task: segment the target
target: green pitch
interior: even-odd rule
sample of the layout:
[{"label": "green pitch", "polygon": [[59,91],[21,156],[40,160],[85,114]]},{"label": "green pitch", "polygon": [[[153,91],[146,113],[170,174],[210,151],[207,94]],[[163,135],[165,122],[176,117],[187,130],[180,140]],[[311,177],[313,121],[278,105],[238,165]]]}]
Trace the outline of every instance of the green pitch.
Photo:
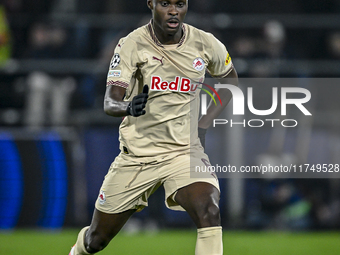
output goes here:
[{"label": "green pitch", "polygon": [[[231,255],[264,255],[268,254],[273,255],[331,255],[340,254],[340,233],[329,232],[315,233],[291,233],[269,232],[232,232],[224,231],[224,254]],[[146,254],[151,255],[155,254],[160,255],[185,255],[194,254],[194,249],[196,237],[195,231],[186,231],[164,231],[154,234],[141,234],[129,235],[122,233],[115,238],[104,251],[98,254],[105,255],[137,255]],[[77,230],[66,230],[55,233],[39,231],[19,230],[12,232],[0,232],[0,255],[68,255],[70,248],[75,241]]]}]

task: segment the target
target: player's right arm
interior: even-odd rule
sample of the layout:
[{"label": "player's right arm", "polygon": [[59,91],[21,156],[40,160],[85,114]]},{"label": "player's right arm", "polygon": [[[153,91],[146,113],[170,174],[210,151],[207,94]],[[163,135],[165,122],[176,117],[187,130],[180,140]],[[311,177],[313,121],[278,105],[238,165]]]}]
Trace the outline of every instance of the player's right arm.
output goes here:
[{"label": "player's right arm", "polygon": [[104,109],[105,113],[111,116],[117,117],[121,117],[129,115],[136,117],[143,115],[146,113],[144,109],[146,105],[148,97],[148,87],[146,84],[143,88],[143,92],[133,97],[132,101],[123,101],[126,89],[122,87],[118,86],[111,85],[107,86],[105,95],[104,100]]},{"label": "player's right arm", "polygon": [[[107,83],[104,101],[104,110],[106,114],[116,117],[121,117],[130,115],[136,117],[146,114],[144,110],[148,96],[148,87],[144,85],[143,92],[135,96],[131,100],[130,95],[131,91],[128,89],[130,82],[137,70],[138,62],[139,61],[136,43],[127,37],[121,39],[115,49],[114,55],[111,61],[107,79]],[[127,92],[128,94],[129,92],[128,99],[124,98]]]},{"label": "player's right arm", "polygon": [[130,102],[129,101],[125,101],[123,100],[125,93],[126,89],[122,87],[118,86],[114,86],[112,85],[106,87],[106,90],[104,98],[104,109],[105,113],[111,116],[118,117],[128,116],[127,109]]}]

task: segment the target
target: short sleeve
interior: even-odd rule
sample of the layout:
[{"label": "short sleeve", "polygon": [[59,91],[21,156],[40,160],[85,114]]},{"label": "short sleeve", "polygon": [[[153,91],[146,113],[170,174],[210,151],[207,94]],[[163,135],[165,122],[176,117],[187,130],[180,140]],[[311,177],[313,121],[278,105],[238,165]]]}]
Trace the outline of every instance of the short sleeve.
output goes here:
[{"label": "short sleeve", "polygon": [[114,54],[111,60],[107,77],[107,86],[112,85],[118,86],[126,88],[128,87],[133,75],[136,72],[137,68],[138,57],[136,47],[136,43],[132,40],[127,37],[120,39],[120,40],[115,49]]},{"label": "short sleeve", "polygon": [[215,78],[221,78],[225,77],[232,71],[233,67],[232,61],[229,53],[224,45],[217,39],[211,34],[209,34],[209,41],[211,44],[209,48],[207,50],[209,63],[207,69],[211,76]]}]

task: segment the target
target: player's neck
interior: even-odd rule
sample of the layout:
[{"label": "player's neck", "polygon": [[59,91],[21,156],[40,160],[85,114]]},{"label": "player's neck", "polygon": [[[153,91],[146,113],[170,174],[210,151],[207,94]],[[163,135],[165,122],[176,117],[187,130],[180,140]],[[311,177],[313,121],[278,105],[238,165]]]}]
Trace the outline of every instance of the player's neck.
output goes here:
[{"label": "player's neck", "polygon": [[183,29],[181,28],[174,34],[167,34],[162,30],[156,26],[153,26],[153,29],[156,36],[160,43],[164,45],[178,44],[182,37],[183,33]]}]

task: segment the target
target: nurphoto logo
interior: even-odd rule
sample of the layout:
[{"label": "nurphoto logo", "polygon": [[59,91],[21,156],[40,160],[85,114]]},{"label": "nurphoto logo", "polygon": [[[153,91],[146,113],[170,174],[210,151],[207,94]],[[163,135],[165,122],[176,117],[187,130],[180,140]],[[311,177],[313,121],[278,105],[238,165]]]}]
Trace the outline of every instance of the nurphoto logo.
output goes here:
[{"label": "nurphoto logo", "polygon": [[[311,112],[303,105],[310,101],[311,97],[310,91],[304,88],[294,87],[280,87],[280,98],[279,96],[279,91],[278,87],[272,87],[271,107],[268,109],[255,109],[253,101],[253,87],[247,87],[247,105],[249,112],[257,116],[267,116],[273,114],[279,107],[281,116],[287,116],[287,105],[295,105],[305,116],[312,116]],[[240,122],[226,119],[214,119],[213,124],[213,128],[217,125],[224,125],[229,124],[231,128],[236,125],[240,125],[244,127],[261,127],[268,123],[272,127],[274,127],[276,123],[280,123],[284,127],[294,127],[298,125],[298,121],[295,119],[287,119],[269,118],[263,119],[257,118],[259,119],[252,119],[248,120],[244,119]],[[237,86],[229,84],[215,84],[213,88],[205,83],[204,85],[210,88],[216,95],[222,106],[222,102],[220,97],[215,89],[221,89],[228,89],[232,95],[232,109],[233,115],[245,115],[245,96],[242,90]],[[201,94],[201,115],[207,115],[207,94]],[[209,94],[216,106],[217,105],[216,101],[211,93],[205,89],[200,88]],[[279,98],[281,103],[279,105]],[[299,96],[299,98],[295,97]]]}]

